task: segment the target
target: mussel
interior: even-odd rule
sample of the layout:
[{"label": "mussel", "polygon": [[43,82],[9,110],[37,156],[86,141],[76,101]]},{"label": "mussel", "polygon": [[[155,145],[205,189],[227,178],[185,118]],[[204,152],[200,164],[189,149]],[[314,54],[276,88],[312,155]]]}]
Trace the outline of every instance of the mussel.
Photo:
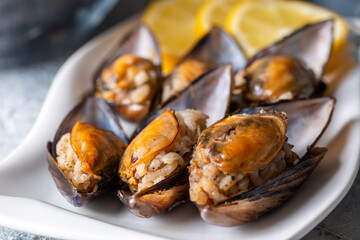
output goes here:
[{"label": "mussel", "polygon": [[248,61],[247,66],[244,70],[239,72],[234,78],[235,86],[233,92],[236,97],[233,105],[240,107],[255,105],[260,105],[266,103],[273,103],[282,100],[290,100],[306,98],[321,95],[325,89],[325,85],[322,81],[322,76],[330,55],[332,47],[333,35],[333,20],[327,20],[320,22],[305,26],[272,45],[260,51]]},{"label": "mussel", "polygon": [[156,40],[149,29],[144,25],[140,25],[126,36],[120,43],[116,50],[113,50],[111,54],[101,66],[95,75],[95,87],[96,95],[104,99],[119,113],[121,117],[129,121],[134,122],[140,121],[150,112],[155,96],[161,85],[161,62],[160,55]]},{"label": "mussel", "polygon": [[[243,224],[254,220],[270,210],[277,207],[295,192],[298,187],[304,182],[324,156],[327,149],[313,146],[325,130],[331,118],[335,101],[331,98],[319,98],[280,103],[264,107],[247,109],[241,113],[230,116],[212,125],[202,132],[196,145],[190,167],[190,198],[197,206],[203,219],[212,224],[224,226],[233,226]],[[292,144],[297,145],[298,139],[301,146],[294,151]],[[286,128],[292,134],[287,142]],[[286,127],[287,120],[286,115],[291,119]],[[284,110],[288,112],[279,112]]]},{"label": "mussel", "polygon": [[54,180],[59,191],[69,202],[75,206],[81,206],[100,194],[115,187],[118,182],[117,168],[126,147],[127,140],[119,124],[117,117],[102,99],[97,99],[93,96],[89,96],[72,110],[66,117],[61,124],[56,134],[53,142],[49,142],[47,147],[49,170]]},{"label": "mussel", "polygon": [[180,110],[190,109],[199,110],[209,116],[207,123],[207,126],[226,116],[229,112],[229,108],[231,92],[233,68],[230,64],[226,64],[217,67],[205,73],[195,80],[181,92],[176,95],[174,95],[166,102],[159,106],[159,108],[150,114],[144,121],[139,124],[132,137],[133,138],[145,127],[161,113],[170,108],[177,111]]},{"label": "mussel", "polygon": [[161,99],[161,105],[173,96],[178,94],[201,75],[206,72],[222,64],[232,64],[235,72],[245,67],[246,63],[246,58],[243,52],[240,48],[235,40],[227,33],[223,30],[215,26],[208,34],[204,36],[186,56],[182,59],[169,76],[167,76],[164,80]]},{"label": "mussel", "polygon": [[122,202],[129,207],[132,213],[141,217],[151,217],[175,206],[188,198],[187,166],[190,160],[193,146],[202,130],[206,127],[206,120],[207,116],[199,111],[193,110],[188,110],[176,111],[169,109],[159,115],[134,138],[127,148],[119,166],[119,174],[122,180],[127,184],[127,188],[119,190],[119,196]]},{"label": "mussel", "polygon": [[[119,174],[121,178],[128,185],[118,191],[120,200],[136,215],[143,217],[150,217],[170,209],[183,201],[188,200],[188,173],[187,168],[191,155],[193,146],[196,141],[199,134],[206,126],[222,118],[228,114],[228,110],[232,79],[232,65],[223,65],[206,73],[193,82],[178,96],[174,96],[159,109],[150,115],[139,127],[135,133],[132,141],[126,150],[119,168]],[[162,168],[170,168],[170,165],[166,165],[162,162],[169,156],[176,156],[181,155],[176,159],[182,159],[175,169],[153,181],[147,181],[145,184],[141,179],[148,180],[142,174],[148,173],[149,176],[166,171]],[[186,153],[177,148],[181,141],[181,146],[186,146]],[[151,169],[153,162],[162,164],[155,169]],[[188,125],[186,133],[181,133]],[[209,119],[205,116],[208,115]]]}]

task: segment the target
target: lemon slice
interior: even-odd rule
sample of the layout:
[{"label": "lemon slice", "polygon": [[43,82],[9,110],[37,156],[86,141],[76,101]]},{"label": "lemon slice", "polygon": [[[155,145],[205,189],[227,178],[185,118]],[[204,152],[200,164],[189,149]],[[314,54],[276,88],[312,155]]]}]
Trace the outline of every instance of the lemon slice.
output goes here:
[{"label": "lemon slice", "polygon": [[[247,0],[205,0],[201,5],[196,16],[195,29],[195,36],[199,39],[204,35],[210,30],[212,26],[224,27],[226,18],[228,14],[232,9],[234,5]],[[269,1],[277,1],[275,0],[266,0]],[[266,1],[262,0],[260,1]],[[252,0],[255,1],[257,0]]]},{"label": "lemon slice", "polygon": [[152,2],[146,9],[142,19],[144,23],[148,25],[151,28],[158,40],[163,59],[163,72],[166,74],[170,72],[172,68],[183,55],[190,50],[193,45],[195,44],[196,40],[194,33],[195,17],[198,10],[203,0],[158,0]]},{"label": "lemon slice", "polygon": [[218,26],[223,27],[225,23],[226,18],[228,14],[231,10],[233,6],[242,1],[240,0],[207,0],[202,3],[198,11],[196,16],[195,27],[195,35],[197,39],[201,38],[204,35],[210,30],[212,26]]},{"label": "lemon slice", "polygon": [[310,3],[297,1],[269,1],[261,2],[251,1],[238,3],[230,12],[227,17],[225,25],[226,29],[237,39],[245,51],[248,57],[252,56],[258,51],[263,48],[270,45],[304,25],[331,18],[335,20],[334,31],[333,56],[341,48],[346,38],[348,30],[346,23],[339,15],[324,8]]}]

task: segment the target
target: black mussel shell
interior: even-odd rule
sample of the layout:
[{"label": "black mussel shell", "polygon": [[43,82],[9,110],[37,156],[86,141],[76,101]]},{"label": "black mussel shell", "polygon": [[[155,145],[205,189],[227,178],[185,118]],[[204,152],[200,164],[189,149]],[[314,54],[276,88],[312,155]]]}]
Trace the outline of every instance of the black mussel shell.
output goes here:
[{"label": "black mussel shell", "polygon": [[314,147],[317,142],[325,131],[331,119],[336,100],[331,97],[320,97],[322,98],[317,98],[289,101],[285,101],[273,104],[263,106],[247,108],[241,110],[235,113],[244,113],[253,114],[261,112],[263,110],[275,110],[285,112],[288,119],[287,128],[287,132],[288,142],[295,146],[292,150],[300,157],[304,156],[308,148]]},{"label": "black mussel shell", "polygon": [[[161,56],[157,41],[149,28],[143,24],[139,24],[122,39],[116,47],[116,48],[112,50],[106,60],[102,63],[94,76],[94,80],[95,92],[96,90],[97,83],[103,69],[110,66],[116,59],[126,54],[130,54],[150,60],[156,67],[158,83],[156,89],[152,89],[154,92],[154,97],[159,90],[162,83],[161,62]],[[155,96],[152,101],[144,103],[119,104],[108,102],[120,116],[126,120],[133,122],[141,121],[151,110],[154,102]]]},{"label": "black mussel shell", "polygon": [[170,210],[180,204],[188,200],[189,194],[188,188],[189,190],[188,174],[187,167],[185,167],[168,177],[162,181],[147,189],[139,192],[135,194],[132,194],[128,187],[124,185],[124,187],[118,191],[119,198],[129,209],[136,216],[148,218],[162,213],[166,211]]},{"label": "black mussel shell", "polygon": [[320,161],[324,156],[327,151],[327,148],[319,148],[315,147],[309,151],[298,165],[284,172],[277,177],[265,183],[250,191],[228,199],[213,206],[199,207],[202,218],[208,223],[221,226],[237,226],[255,220],[260,217],[265,213],[279,206],[291,196],[311,174]]},{"label": "black mussel shell", "polygon": [[234,73],[241,70],[246,66],[247,60],[244,52],[238,44],[235,39],[224,30],[218,27],[213,27],[195,46],[180,62],[180,63],[188,59],[197,59],[203,61],[215,62],[219,64],[232,64]]},{"label": "black mussel shell", "polygon": [[[205,64],[206,67],[202,66],[207,69],[203,69],[203,73],[207,71],[215,68],[223,64],[232,64],[233,70],[235,73],[238,71],[243,69],[246,65],[247,59],[243,51],[234,39],[227,32],[222,29],[218,27],[214,27],[202,38],[198,42],[190,52],[182,58],[170,75],[165,78],[163,86],[168,82],[171,82],[178,75],[177,71],[185,62],[190,61],[199,61]],[[164,106],[164,102],[168,101],[169,97],[164,98],[166,99],[158,99],[159,104]],[[178,96],[179,92],[173,94]]]},{"label": "black mussel shell", "polygon": [[285,112],[288,119],[287,130],[288,142],[294,145],[293,151],[299,155],[301,159],[297,165],[292,168],[286,170],[274,179],[270,180],[250,191],[230,198],[214,205],[204,206],[198,206],[202,218],[209,223],[222,226],[234,226],[246,223],[255,220],[270,210],[279,206],[294,193],[309,176],[327,152],[327,148],[314,147],[316,143],[325,131],[330,122],[335,104],[335,99],[330,97],[319,98],[291,101],[286,101],[268,105],[244,109],[235,113],[243,113],[254,114],[270,110]]},{"label": "black mussel shell", "polygon": [[[331,53],[333,40],[333,20],[326,20],[316,23],[307,25],[301,28],[274,44],[261,50],[251,58],[249,59],[246,67],[248,67],[256,61],[265,57],[278,56],[291,57],[299,60],[298,65],[300,66],[304,65],[304,75],[307,76],[303,81],[307,80],[312,82],[308,84],[308,90],[303,88],[298,92],[296,94],[306,95],[306,98],[323,96],[326,89],[326,85],[322,80],[323,75]],[[243,94],[236,93],[232,96],[231,107],[232,112],[237,108],[241,108],[256,104],[257,105],[261,105],[264,103],[253,103],[244,99]],[[259,69],[259,75],[263,74]],[[302,81],[302,85],[306,84]]]},{"label": "black mussel shell", "polygon": [[282,55],[295,57],[303,61],[315,74],[316,79],[320,81],[321,79],[329,59],[332,48],[333,38],[333,27],[334,23],[333,20],[326,20],[316,23],[307,25],[301,28],[274,44],[261,50],[248,61],[247,66],[248,66],[258,59],[268,56]]},{"label": "black mussel shell", "polygon": [[207,121],[207,125],[210,125],[226,116],[228,114],[232,83],[232,74],[233,72],[231,64],[220,66],[205,73],[193,82],[185,89],[177,95],[172,97],[153,112],[141,123],[139,125],[132,136],[133,138],[145,127],[161,113],[170,108],[176,111],[187,109],[199,110],[210,117]]},{"label": "black mussel shell", "polygon": [[111,65],[116,59],[124,55],[129,54],[133,54],[140,57],[150,60],[157,66],[161,67],[161,57],[159,48],[156,40],[153,34],[149,28],[145,24],[140,24],[133,29],[122,38],[118,44],[110,53],[106,60],[102,63],[94,76],[94,82],[100,75],[102,70],[107,67]]},{"label": "black mussel shell", "polygon": [[65,118],[61,124],[54,138],[53,142],[48,142],[47,149],[47,158],[49,166],[49,170],[58,189],[68,202],[75,206],[82,206],[100,194],[115,187],[115,186],[118,181],[117,175],[115,170],[116,178],[109,179],[105,177],[99,182],[99,186],[97,192],[87,192],[78,190],[66,177],[57,165],[56,156],[56,144],[65,133],[70,132],[76,122],[81,121],[98,126],[107,130],[111,131],[121,139],[126,145],[128,142],[127,137],[123,132],[119,123],[119,119],[109,106],[101,99],[97,98],[92,95],[90,95],[74,108]]}]

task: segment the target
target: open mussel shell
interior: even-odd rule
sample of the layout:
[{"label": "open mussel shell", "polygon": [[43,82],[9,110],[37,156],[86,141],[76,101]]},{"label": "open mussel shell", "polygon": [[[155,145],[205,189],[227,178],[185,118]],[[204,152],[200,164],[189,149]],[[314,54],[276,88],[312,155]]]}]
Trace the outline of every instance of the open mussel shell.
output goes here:
[{"label": "open mussel shell", "polygon": [[136,216],[148,218],[159,214],[171,209],[184,202],[188,199],[189,192],[188,172],[186,166],[162,181],[149,188],[144,191],[141,191],[135,194],[132,194],[129,188],[125,186],[118,191],[118,195],[123,204],[128,207],[131,212]]},{"label": "open mussel shell", "polygon": [[327,150],[326,148],[317,148],[317,147],[310,150],[304,157],[300,163],[293,168],[283,173],[277,177],[269,181],[246,193],[236,196],[212,206],[201,207],[199,208],[202,218],[208,223],[221,226],[234,226],[243,224],[255,220],[270,210],[279,206],[290,197],[311,174],[320,161],[324,156]]},{"label": "open mussel shell", "polygon": [[328,97],[317,98],[302,100],[283,102],[265,106],[248,108],[236,113],[241,113],[256,114],[266,110],[282,111],[286,113],[288,119],[287,130],[288,142],[294,145],[293,151],[301,158],[298,164],[291,168],[286,170],[278,176],[251,190],[213,205],[203,206],[198,206],[202,218],[209,223],[222,226],[234,226],[246,223],[255,220],[270,210],[279,206],[294,193],[309,176],[327,152],[327,148],[314,147],[316,143],[326,129],[331,119],[333,110],[335,103],[335,99]]},{"label": "open mussel shell", "polygon": [[313,24],[307,25],[294,32],[281,40],[268,47],[261,50],[251,58],[249,60],[245,69],[235,76],[235,85],[232,98],[231,109],[241,108],[269,103],[277,102],[282,99],[298,99],[322,96],[326,88],[326,84],[322,81],[322,77],[331,53],[333,40],[333,20],[326,20]]},{"label": "open mussel shell", "polygon": [[231,92],[233,68],[229,63],[218,67],[201,76],[196,80],[182,92],[178,96],[174,96],[161,106],[161,109],[165,110],[169,108],[173,109],[176,111],[186,109],[190,109],[199,110],[209,116],[207,123],[209,125],[226,116],[228,112],[229,103]]},{"label": "open mussel shell", "polygon": [[231,63],[233,67],[234,72],[241,70],[246,66],[247,60],[245,54],[238,44],[235,39],[224,30],[218,27],[213,27],[195,46],[181,61],[180,63],[189,59],[197,59],[202,61],[206,61],[215,62],[219,64],[226,64]]},{"label": "open mussel shell", "polygon": [[95,81],[101,73],[102,69],[106,67],[111,65],[117,58],[127,54],[133,54],[140,57],[147,59],[151,61],[156,65],[160,67],[161,65],[161,57],[159,48],[156,40],[152,32],[147,26],[143,24],[139,24],[126,35],[110,53],[106,59],[101,65],[97,71],[95,75]]},{"label": "open mussel shell", "polygon": [[232,76],[233,72],[232,67],[229,63],[225,65],[222,65],[205,73],[195,80],[190,85],[177,95],[172,97],[153,112],[141,123],[139,124],[132,137],[134,137],[145,127],[161,113],[170,108],[176,111],[187,109],[191,109],[198,110],[209,116],[207,121],[207,125],[210,125],[226,116],[228,114],[232,83]]},{"label": "open mussel shell", "polygon": [[176,112],[172,109],[168,109],[162,113],[141,131],[131,142],[126,149],[119,166],[118,172],[120,177],[126,184],[117,192],[120,199],[129,209],[134,214],[140,217],[150,217],[171,209],[184,201],[188,199],[189,194],[188,190],[189,186],[188,177],[189,175],[187,167],[190,161],[193,148],[201,131],[206,127],[206,116],[201,112],[188,109]]},{"label": "open mussel shell", "polygon": [[[104,62],[99,67],[94,76],[95,91],[98,87],[99,83],[99,79],[104,69],[111,66],[114,62],[118,58],[129,54],[149,60],[155,65],[157,77],[157,83],[155,88],[151,90],[155,96],[161,85],[162,80],[161,65],[161,56],[157,41],[149,28],[143,24],[139,24],[127,34],[111,52]],[[108,102],[108,104],[114,108],[118,112],[122,118],[132,122],[137,122],[143,119],[148,114],[152,107],[154,100],[149,100],[143,103],[122,103]]]},{"label": "open mussel shell", "polygon": [[[176,95],[180,92],[193,81],[202,74],[223,64],[232,64],[235,73],[246,66],[247,59],[243,51],[234,39],[225,31],[218,27],[213,27],[203,38],[199,40],[192,50],[182,58],[171,74],[164,79],[162,96],[159,104],[164,104],[171,96]],[[172,84],[176,89],[168,90]],[[178,85],[184,86],[179,89]],[[183,79],[184,83],[179,79]]]},{"label": "open mussel shell", "polygon": [[316,143],[325,131],[331,119],[336,100],[331,97],[321,97],[317,98],[289,101],[285,101],[273,104],[263,106],[247,108],[241,110],[235,113],[242,113],[255,114],[260,112],[263,110],[275,110],[285,112],[288,120],[287,127],[287,132],[288,142],[294,145],[293,151],[300,157],[304,156],[308,148],[314,147]]},{"label": "open mussel shell", "polygon": [[332,47],[333,39],[333,27],[334,23],[333,20],[326,20],[316,23],[307,25],[294,32],[281,40],[268,47],[261,50],[248,61],[247,66],[251,65],[252,63],[261,58],[269,56],[282,55],[294,57],[303,61],[314,73],[317,80],[320,81],[321,79],[329,59]]},{"label": "open mussel shell", "polygon": [[81,206],[86,204],[86,203],[100,194],[110,189],[114,188],[114,184],[119,180],[116,179],[109,179],[105,177],[99,183],[97,191],[93,192],[79,191],[67,178],[59,167],[56,160],[56,145],[62,136],[66,133],[70,132],[76,122],[81,121],[103,128],[112,132],[122,140],[126,145],[128,142],[127,137],[123,132],[119,123],[119,119],[110,107],[102,100],[90,95],[74,108],[65,118],[61,124],[54,138],[53,142],[48,142],[47,147],[47,158],[49,166],[49,170],[58,189],[68,202],[75,206]]}]

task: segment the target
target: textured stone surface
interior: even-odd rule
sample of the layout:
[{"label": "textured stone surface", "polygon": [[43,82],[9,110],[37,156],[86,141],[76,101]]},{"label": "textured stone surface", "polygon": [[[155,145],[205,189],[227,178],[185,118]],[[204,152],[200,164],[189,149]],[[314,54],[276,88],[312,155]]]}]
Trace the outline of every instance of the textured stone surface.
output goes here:
[{"label": "textured stone surface", "polygon": [[0,226],[0,240],[57,240],[54,238],[49,238],[32,234],[22,232],[11,229],[4,227]]},{"label": "textured stone surface", "polygon": [[[1,69],[0,72],[0,160],[7,156],[23,139],[29,131],[31,127],[36,119],[51,83],[54,76],[61,65],[67,57],[66,56],[44,63],[31,66],[11,69]],[[53,239],[22,232],[0,226],[0,240],[48,240]]]},{"label": "textured stone surface", "polygon": [[40,110],[42,103],[46,96],[49,87],[53,78],[61,64],[63,63],[65,58],[60,58],[49,62],[28,67],[24,67],[4,70],[4,69],[0,71],[0,140],[0,159],[2,159],[12,151],[21,141],[28,132],[33,124]]}]

